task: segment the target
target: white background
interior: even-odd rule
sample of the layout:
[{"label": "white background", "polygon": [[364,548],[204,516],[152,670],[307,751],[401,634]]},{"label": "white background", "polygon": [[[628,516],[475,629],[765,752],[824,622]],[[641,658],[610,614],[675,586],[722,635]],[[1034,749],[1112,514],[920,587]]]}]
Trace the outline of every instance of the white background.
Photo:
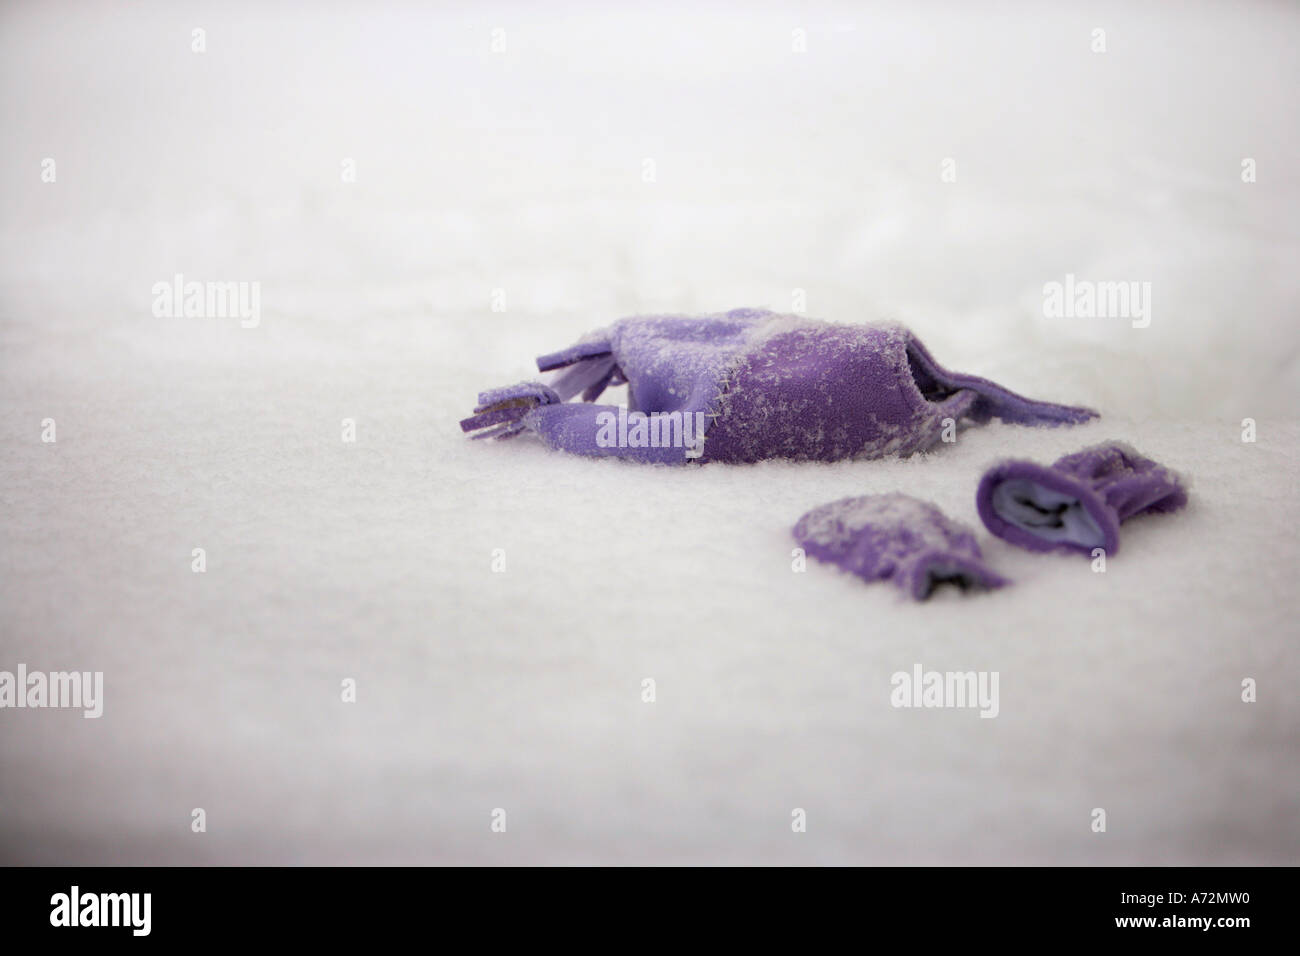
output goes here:
[{"label": "white background", "polygon": [[[1300,863],[1295,566],[1300,329],[1297,8],[1276,4],[657,4],[641,13],[583,4],[477,4],[459,13],[389,3],[317,4],[7,4],[0,13],[0,668],[104,670],[105,714],[0,710],[0,859],[21,863],[456,862]],[[479,390],[536,376],[531,360],[625,314],[789,307],[797,288],[817,318],[908,323],[943,363],[1040,398],[1098,407],[1101,421],[1072,431],[990,425],[910,461],[667,469],[565,458],[529,441],[468,443],[457,428]],[[804,510],[844,495],[905,489],[973,525],[977,476],[997,456],[1053,458],[1103,438],[1122,438],[1193,481],[1186,513],[1128,523],[1106,573],[981,536],[989,562],[1017,582],[997,595],[914,604],[818,565],[792,574],[789,528]],[[891,709],[889,676],[918,662],[928,669],[999,671],[1001,715]],[[1044,319],[1041,288],[1065,277],[1152,282],[1152,321]],[[180,272],[189,279],[261,282],[262,320],[154,318],[151,286]],[[1259,681],[1258,703],[1240,702],[1244,677]],[[56,419],[58,443],[40,442],[42,419]],[[1107,833],[1090,832],[1094,807],[1108,811]],[[341,419],[357,420],[356,444],[340,441]],[[1240,441],[1244,417],[1258,421],[1258,442]],[[792,809],[807,811],[808,832],[791,833]],[[207,833],[190,832],[193,808],[207,811]],[[507,833],[489,831],[496,807],[508,811]],[[358,683],[356,704],[339,701],[345,677]]]}]

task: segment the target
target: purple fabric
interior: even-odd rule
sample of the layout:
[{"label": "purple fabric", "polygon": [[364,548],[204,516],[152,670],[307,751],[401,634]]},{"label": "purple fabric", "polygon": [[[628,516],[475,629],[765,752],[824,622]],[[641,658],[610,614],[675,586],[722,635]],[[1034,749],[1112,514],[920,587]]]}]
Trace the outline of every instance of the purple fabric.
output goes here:
[{"label": "purple fabric", "polygon": [[539,383],[523,383],[481,392],[474,415],[461,421],[462,430],[467,432],[495,426],[499,426],[491,431],[478,433],[474,438],[507,437],[518,433],[526,427],[523,419],[536,408],[545,405],[561,404],[564,400],[552,389]]},{"label": "purple fabric", "polygon": [[[495,435],[511,435],[528,428],[553,448],[585,455],[609,455],[647,462],[682,463],[690,460],[748,462],[771,458],[826,461],[912,454],[936,443],[947,418],[981,423],[993,417],[1026,425],[1075,424],[1096,417],[1092,410],[1029,400],[982,378],[946,371],[911,333],[899,326],[847,326],[741,308],[722,315],[698,317],[656,316],[626,318],[565,350],[538,358],[539,370],[559,372],[549,386],[530,383],[480,394],[476,415],[461,423],[466,432],[496,425]],[[618,406],[593,404],[607,386],[628,383],[628,411],[632,416],[673,417],[689,428],[696,444],[676,442],[640,444],[634,429],[609,430]],[[492,414],[508,409],[504,425]],[[565,404],[580,393],[585,405]]]},{"label": "purple fabric", "polygon": [[1036,551],[1067,550],[1089,554],[1100,546],[1110,555],[1118,551],[1120,523],[1139,514],[1177,511],[1187,504],[1187,493],[1180,476],[1119,442],[1107,442],[1063,457],[1049,467],[1025,460],[1010,460],[996,464],[985,473],[977,489],[976,502],[981,519],[992,533],[1012,543]]},{"label": "purple fabric", "polygon": [[964,591],[993,589],[1011,583],[984,565],[980,549],[970,529],[947,518],[936,506],[900,493],[845,498],[817,508],[800,517],[792,532],[808,556],[833,564],[868,581],[889,580],[915,600],[925,600],[940,584],[952,583]]}]

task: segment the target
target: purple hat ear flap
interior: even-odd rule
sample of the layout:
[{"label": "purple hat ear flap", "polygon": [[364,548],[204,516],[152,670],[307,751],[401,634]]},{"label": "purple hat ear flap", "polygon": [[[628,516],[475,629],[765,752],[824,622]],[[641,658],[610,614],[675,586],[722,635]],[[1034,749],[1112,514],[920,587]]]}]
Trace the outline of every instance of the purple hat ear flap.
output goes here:
[{"label": "purple hat ear flap", "polygon": [[963,388],[956,390],[931,406],[937,421],[941,426],[945,419],[951,419],[955,422],[967,417],[975,417],[975,405],[981,400],[979,394],[972,390]]},{"label": "purple hat ear flap", "polygon": [[1050,425],[1079,424],[1098,416],[1092,409],[1031,400],[981,377],[951,372],[939,365],[920,340],[908,332],[906,350],[909,370],[918,390],[927,401],[941,403],[963,390],[974,393],[974,399],[963,410],[974,421],[982,423],[994,416],[1008,423],[1030,425]]},{"label": "purple hat ear flap", "polygon": [[[662,436],[674,434],[681,439],[680,443],[663,440],[657,443],[633,442],[630,433],[637,427],[626,410],[612,405],[584,403],[562,403],[553,405],[539,406],[531,411],[522,423],[552,449],[589,457],[609,457],[641,462],[674,465],[684,464],[692,460],[691,452],[695,447],[694,423],[688,416],[665,417],[658,420]],[[646,426],[645,437],[650,433],[649,419],[642,415],[641,422]],[[674,431],[673,422],[679,427]]]},{"label": "purple hat ear flap", "polygon": [[555,352],[539,356],[536,360],[539,371],[545,372],[568,367],[586,360],[609,355],[612,351],[611,343],[606,338],[597,338]]},{"label": "purple hat ear flap", "polygon": [[564,369],[551,381],[550,386],[564,401],[580,393],[584,402],[593,402],[621,375],[613,355],[604,355],[584,360]]},{"label": "purple hat ear flap", "polygon": [[918,451],[926,451],[945,438],[950,442],[956,439],[945,435],[946,430],[951,429],[954,434],[957,424],[972,417],[971,410],[979,398],[978,394],[968,389],[959,389],[936,401],[928,402],[924,409],[926,415],[916,427],[918,434],[916,439],[908,447],[908,454]]},{"label": "purple hat ear flap", "polygon": [[609,341],[602,339],[579,344],[560,351],[537,357],[538,370],[544,372],[561,370],[549,384],[564,402],[581,393],[584,402],[594,402],[608,386],[625,381],[618,367]]}]

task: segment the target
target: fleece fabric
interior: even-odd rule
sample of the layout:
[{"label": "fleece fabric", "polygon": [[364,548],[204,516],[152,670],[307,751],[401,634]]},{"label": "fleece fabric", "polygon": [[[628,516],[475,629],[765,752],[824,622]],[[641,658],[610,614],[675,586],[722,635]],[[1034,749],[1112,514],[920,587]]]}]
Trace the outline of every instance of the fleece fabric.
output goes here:
[{"label": "fleece fabric", "polygon": [[981,520],[992,533],[1012,543],[1036,551],[1065,550],[1091,554],[1097,547],[1112,555],[1119,550],[1119,525],[1138,514],[1178,512],[1189,502],[1185,478],[1146,457],[1127,444],[1112,440],[1063,456],[1049,467],[1025,460],[1005,460],[986,470],[976,490],[976,503]]},{"label": "fleece fabric", "polygon": [[[842,325],[752,309],[737,309],[717,316],[633,316],[592,334],[573,347],[538,359],[539,371],[564,370],[549,386],[529,382],[481,393],[474,415],[461,422],[462,429],[490,437],[512,437],[527,428],[555,450],[678,465],[689,461],[750,462],[774,458],[827,461],[913,455],[936,444],[946,426],[997,419],[1025,425],[1079,424],[1097,416],[1089,409],[1030,400],[984,378],[951,372],[939,365],[915,335],[898,325]],[[628,385],[628,409],[592,404],[608,385]],[[583,405],[565,404],[581,392]],[[630,428],[622,425],[624,415],[634,419]]]},{"label": "fleece fabric", "polygon": [[819,507],[800,517],[792,532],[809,557],[834,564],[870,582],[880,580],[892,582],[913,600],[927,600],[939,585],[952,585],[964,592],[1001,587],[1009,582],[986,565],[972,530],[948,518],[935,505],[898,492],[845,498]]}]

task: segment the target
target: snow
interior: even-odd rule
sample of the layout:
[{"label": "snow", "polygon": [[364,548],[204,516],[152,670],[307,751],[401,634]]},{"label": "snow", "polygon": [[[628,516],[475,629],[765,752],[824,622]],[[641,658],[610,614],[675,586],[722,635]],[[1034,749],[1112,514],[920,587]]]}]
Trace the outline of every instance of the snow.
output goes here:
[{"label": "snow", "polygon": [[[1297,9],[1283,5],[912,7],[672,5],[634,13],[589,6],[477,5],[460,15],[389,4],[296,8],[159,2],[0,11],[0,238],[0,669],[104,671],[104,716],[31,709],[0,711],[0,861],[24,863],[1300,863],[1296,489],[1300,358]],[[1041,399],[1099,408],[1101,420],[1075,429],[974,428],[929,455],[873,462],[669,468],[563,457],[530,440],[468,442],[457,427],[483,389],[535,377],[532,361],[628,314],[794,308],[800,294],[811,318],[906,323],[944,364]],[[1019,551],[980,529],[973,496],[982,469],[1008,455],[1045,461],[1111,437],[1192,478],[1188,510],[1124,524],[1121,551],[1097,574],[1087,560]],[[792,572],[792,523],[810,508],[844,497],[900,490],[979,530],[984,557],[1013,587],[915,604],[816,562]],[[923,670],[999,672],[997,719],[964,710],[891,707],[891,674]],[[1077,280],[1151,282],[1151,321],[1043,317],[1044,284]],[[152,287],[180,273],[188,280],[260,282],[261,319],[154,317]],[[1107,832],[1091,832],[1093,808],[1107,810]]]}]

